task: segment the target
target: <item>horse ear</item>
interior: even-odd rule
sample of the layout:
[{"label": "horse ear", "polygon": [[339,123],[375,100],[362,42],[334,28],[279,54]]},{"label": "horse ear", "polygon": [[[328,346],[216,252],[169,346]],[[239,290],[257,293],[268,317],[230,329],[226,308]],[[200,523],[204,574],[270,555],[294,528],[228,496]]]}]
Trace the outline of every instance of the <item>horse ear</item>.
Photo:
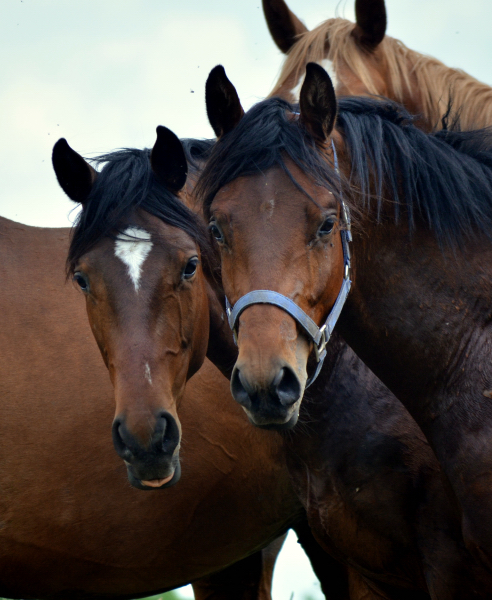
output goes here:
[{"label": "horse ear", "polygon": [[328,74],[322,67],[315,63],[308,63],[306,67],[306,76],[300,92],[300,120],[312,136],[319,142],[324,142],[331,133],[334,127],[337,111],[337,104],[335,92],[332,82]]},{"label": "horse ear", "polygon": [[157,179],[167,187],[171,191],[175,193],[182,189],[186,181],[188,170],[187,162],[183,147],[180,140],[171,130],[163,126],[158,126],[156,130],[157,135],[157,139],[151,152],[150,160],[152,170]]},{"label": "horse ear", "polygon": [[301,22],[295,14],[290,11],[284,0],[262,0],[263,10],[269,31],[276,45],[283,53],[287,53],[297,40],[300,35],[308,31],[307,27]]},{"label": "horse ear", "polygon": [[97,174],[95,170],[76,152],[72,149],[64,138],[60,138],[54,146],[52,156],[52,162],[58,182],[63,190],[72,201],[79,203],[84,203],[90,193]]},{"label": "horse ear", "polygon": [[206,83],[206,108],[209,121],[215,133],[218,139],[233,129],[239,122],[243,116],[244,112],[235,88],[229,80],[222,65],[217,65],[210,73]]},{"label": "horse ear", "polygon": [[387,24],[387,18],[384,0],[355,0],[356,25],[352,33],[356,40],[364,47],[369,50],[374,50],[382,41],[385,35]]}]

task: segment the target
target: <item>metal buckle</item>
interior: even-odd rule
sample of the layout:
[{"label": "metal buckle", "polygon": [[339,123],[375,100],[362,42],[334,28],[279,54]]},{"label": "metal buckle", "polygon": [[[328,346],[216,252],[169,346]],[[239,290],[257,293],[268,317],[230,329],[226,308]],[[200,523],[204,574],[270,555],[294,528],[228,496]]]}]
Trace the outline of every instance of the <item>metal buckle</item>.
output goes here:
[{"label": "metal buckle", "polygon": [[314,349],[317,362],[320,362],[326,353],[326,348],[328,341],[326,333],[326,322],[320,329],[320,335],[321,333],[319,344],[315,344]]},{"label": "metal buckle", "polygon": [[233,337],[234,342],[237,347],[237,337],[236,330],[235,326],[231,326],[230,317],[232,313],[232,308],[229,303],[229,302],[226,296],[226,313],[227,319],[232,331]]}]

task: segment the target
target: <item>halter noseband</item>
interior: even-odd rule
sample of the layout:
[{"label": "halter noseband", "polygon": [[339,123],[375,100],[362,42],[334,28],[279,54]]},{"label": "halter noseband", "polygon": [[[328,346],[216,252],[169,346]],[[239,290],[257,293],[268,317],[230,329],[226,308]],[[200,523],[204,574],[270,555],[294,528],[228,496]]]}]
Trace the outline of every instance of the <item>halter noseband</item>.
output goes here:
[{"label": "halter noseband", "polygon": [[[326,348],[345,302],[351,287],[350,271],[351,267],[349,244],[352,240],[350,214],[349,209],[344,201],[340,190],[341,218],[344,228],[340,230],[344,259],[344,275],[342,285],[337,298],[324,324],[320,327],[291,299],[277,292],[269,290],[254,290],[241,297],[232,308],[226,296],[225,301],[228,321],[234,335],[234,339],[237,345],[237,332],[236,328],[238,319],[242,312],[248,307],[255,304],[268,304],[277,306],[287,312],[302,328],[314,344],[314,349],[317,362],[317,367],[315,373],[307,379],[306,388],[314,382],[320,373],[326,354]],[[335,173],[339,174],[338,160],[333,140],[331,140],[334,158]]]}]

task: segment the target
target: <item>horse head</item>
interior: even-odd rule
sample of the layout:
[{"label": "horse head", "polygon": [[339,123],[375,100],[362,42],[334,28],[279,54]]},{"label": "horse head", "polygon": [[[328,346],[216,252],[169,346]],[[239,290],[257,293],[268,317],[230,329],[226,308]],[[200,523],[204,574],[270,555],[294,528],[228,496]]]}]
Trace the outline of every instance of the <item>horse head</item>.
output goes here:
[{"label": "horse head", "polygon": [[308,365],[308,358],[323,351],[322,344],[308,331],[314,327],[318,332],[338,297],[344,278],[343,216],[341,212],[339,178],[329,163],[334,161],[334,147],[331,143],[337,108],[333,86],[326,72],[316,64],[310,64],[301,92],[299,113],[285,101],[278,99],[267,100],[252,108],[244,117],[237,93],[220,66],[212,71],[207,82],[206,95],[209,119],[219,139],[197,185],[213,236],[220,250],[223,287],[231,307],[229,319],[237,338],[239,354],[231,379],[231,392],[255,425],[279,429],[291,427],[297,422],[301,399],[314,365]]},{"label": "horse head", "polygon": [[385,4],[384,0],[355,0],[355,23],[339,18],[328,19],[310,32],[283,0],[263,0],[263,9],[266,21],[273,40],[281,51],[287,55],[279,79],[270,96],[279,96],[291,101],[297,101],[306,66],[310,62],[315,62],[322,66],[332,75],[336,90],[338,95],[353,95],[376,94],[389,96],[396,91],[392,89],[392,74],[394,59],[386,47],[389,38],[385,36],[387,21]]},{"label": "horse head", "polygon": [[60,185],[71,199],[83,205],[73,232],[68,259],[68,271],[85,296],[90,324],[115,389],[116,411],[112,429],[114,447],[127,466],[128,477],[132,485],[141,489],[170,487],[180,478],[179,454],[181,431],[177,410],[187,381],[202,365],[207,349],[209,330],[209,288],[203,274],[203,265],[207,260],[207,240],[203,225],[178,197],[187,178],[187,160],[180,141],[170,130],[159,126],[153,150],[122,150],[100,157],[104,165],[100,173],[95,170],[61,138],[53,149],[53,165]]}]

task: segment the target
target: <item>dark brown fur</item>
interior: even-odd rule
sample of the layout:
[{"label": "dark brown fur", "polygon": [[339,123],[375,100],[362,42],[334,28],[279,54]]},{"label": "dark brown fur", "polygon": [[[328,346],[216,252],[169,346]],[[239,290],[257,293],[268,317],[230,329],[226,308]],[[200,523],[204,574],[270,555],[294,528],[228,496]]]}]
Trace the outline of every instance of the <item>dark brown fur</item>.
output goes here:
[{"label": "dark brown fur", "polygon": [[[374,370],[399,396],[421,425],[454,489],[454,495],[421,431],[398,402],[345,346],[333,339],[321,381],[306,393],[297,428],[285,436],[289,448],[288,461],[297,491],[305,506],[314,533],[326,551],[356,567],[384,597],[429,597],[438,599],[489,598],[492,586],[486,558],[471,538],[486,540],[489,529],[488,494],[489,468],[486,459],[490,408],[481,389],[488,390],[486,364],[487,340],[484,320],[490,313],[490,286],[485,282],[487,261],[479,268],[478,244],[470,243],[455,269],[450,269],[452,256],[442,253],[432,233],[418,231],[410,243],[407,227],[379,226],[371,213],[359,218],[356,229],[354,287],[340,322],[340,331]],[[227,181],[209,205],[210,216],[222,233],[220,244],[223,288],[232,304],[249,291],[262,288],[280,292],[300,305],[319,325],[328,313],[341,284],[343,264],[338,226],[328,236],[317,233],[326,214],[334,214],[334,196],[289,159],[284,160],[291,176],[279,165]],[[304,388],[310,345],[292,317],[276,306],[256,305],[247,308],[239,318],[239,357],[235,369],[255,392],[248,410],[253,421],[278,427],[291,424],[297,407],[274,406],[267,392],[279,364],[295,373]],[[299,122],[303,128],[312,113],[320,123],[323,103],[316,99],[329,97],[321,90],[312,96],[317,110],[301,112]],[[332,134],[344,176],[351,172],[340,131]],[[300,95],[316,81],[328,89],[331,83],[310,69]],[[468,413],[470,376],[484,374],[475,380],[477,401]],[[333,165],[332,145],[317,140],[320,155]],[[219,172],[220,140],[209,162]],[[482,244],[481,260],[486,259],[489,245]],[[337,108],[326,106],[326,118]],[[456,496],[464,510],[463,522]],[[383,223],[393,217],[383,213]],[[429,335],[437,345],[427,345]],[[288,117],[281,127],[290,128]]]}]

